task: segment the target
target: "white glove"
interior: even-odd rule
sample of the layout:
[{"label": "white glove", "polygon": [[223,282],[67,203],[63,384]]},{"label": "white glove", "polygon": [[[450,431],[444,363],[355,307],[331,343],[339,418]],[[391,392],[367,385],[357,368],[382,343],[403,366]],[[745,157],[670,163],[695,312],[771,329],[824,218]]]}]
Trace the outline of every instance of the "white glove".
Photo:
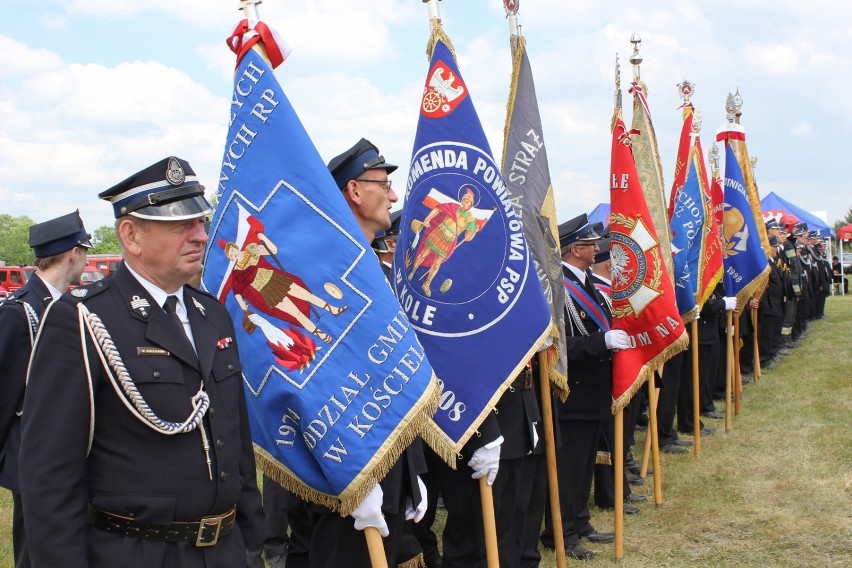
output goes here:
[{"label": "white glove", "polygon": [[423,518],[426,512],[428,503],[427,500],[427,489],[419,475],[417,478],[421,499],[416,508],[413,505],[411,497],[407,497],[405,516],[405,520],[412,520],[416,523],[420,522]]},{"label": "white glove", "polygon": [[501,435],[499,438],[476,450],[468,464],[474,471],[472,478],[477,479],[487,476],[486,481],[490,487],[493,483],[499,470],[500,446],[504,440]]},{"label": "white glove", "polygon": [[608,349],[627,349],[631,348],[628,334],[622,330],[611,330],[605,333],[605,344]]},{"label": "white glove", "polygon": [[725,303],[725,310],[728,311],[737,310],[737,301],[736,297],[724,297],[723,299]]},{"label": "white glove", "polygon": [[360,505],[352,511],[351,516],[355,519],[354,526],[357,530],[363,530],[367,527],[374,527],[378,529],[383,538],[389,536],[389,530],[386,522],[381,510],[383,499],[383,492],[380,485],[376,484],[372,490],[367,495]]},{"label": "white glove", "polygon": [[700,319],[700,316],[701,308],[697,305],[692,308],[694,319]]}]

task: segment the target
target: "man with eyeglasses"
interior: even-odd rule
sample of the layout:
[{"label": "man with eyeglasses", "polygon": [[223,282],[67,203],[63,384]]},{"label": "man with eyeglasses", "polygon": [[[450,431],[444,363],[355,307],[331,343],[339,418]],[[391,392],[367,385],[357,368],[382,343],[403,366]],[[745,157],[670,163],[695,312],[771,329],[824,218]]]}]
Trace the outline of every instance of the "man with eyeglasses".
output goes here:
[{"label": "man with eyeglasses", "polygon": [[21,438],[21,420],[28,364],[41,317],[49,304],[56,299],[72,284],[79,284],[86,263],[87,251],[93,245],[78,212],[75,212],[31,226],[29,242],[35,257],[36,271],[21,288],[0,304],[0,356],[4,369],[0,379],[0,486],[11,490],[13,498],[13,547],[15,568],[28,568],[31,564],[25,538],[18,467]]}]

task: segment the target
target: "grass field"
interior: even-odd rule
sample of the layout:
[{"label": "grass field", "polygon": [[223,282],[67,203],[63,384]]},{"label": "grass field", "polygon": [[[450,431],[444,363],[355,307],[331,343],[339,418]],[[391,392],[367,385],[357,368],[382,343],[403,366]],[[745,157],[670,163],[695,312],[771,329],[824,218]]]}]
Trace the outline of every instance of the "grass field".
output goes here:
[{"label": "grass field", "polygon": [[[795,350],[777,366],[765,371],[759,382],[746,385],[740,415],[734,419],[731,433],[725,433],[721,421],[708,421],[718,432],[702,439],[702,456],[662,454],[663,506],[658,509],[652,504],[652,481],[634,490],[650,497],[641,514],[626,518],[624,567],[811,567],[852,566],[852,369],[852,296],[828,298],[825,319],[811,323],[809,333]],[[0,567],[11,567],[11,500],[8,493],[0,490]],[[610,564],[614,556],[613,545],[589,545],[598,554],[589,564]],[[612,513],[592,509],[593,522],[599,531],[612,531]],[[553,555],[545,550],[542,568],[556,567]],[[641,435],[636,442],[642,448]]]}]

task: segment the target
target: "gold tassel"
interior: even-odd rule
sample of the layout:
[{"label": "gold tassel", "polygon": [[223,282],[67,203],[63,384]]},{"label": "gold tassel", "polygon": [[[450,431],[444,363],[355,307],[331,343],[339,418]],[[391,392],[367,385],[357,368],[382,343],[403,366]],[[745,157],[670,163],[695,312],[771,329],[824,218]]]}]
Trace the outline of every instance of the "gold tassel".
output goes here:
[{"label": "gold tassel", "polygon": [[609,452],[602,451],[598,451],[596,455],[596,465],[613,465],[611,455]]},{"label": "gold tassel", "polygon": [[401,563],[397,563],[397,568],[426,568],[427,566],[423,554],[419,553],[418,555],[411,559]]}]

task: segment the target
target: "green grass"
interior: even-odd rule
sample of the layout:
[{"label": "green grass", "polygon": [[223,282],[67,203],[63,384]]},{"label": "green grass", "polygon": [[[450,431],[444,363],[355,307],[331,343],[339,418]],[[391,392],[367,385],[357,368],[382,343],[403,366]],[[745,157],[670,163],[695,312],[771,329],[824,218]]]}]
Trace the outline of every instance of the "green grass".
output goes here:
[{"label": "green grass", "polygon": [[[650,497],[641,514],[625,518],[624,567],[761,567],[790,566],[819,568],[852,565],[852,369],[852,296],[828,298],[825,319],[811,323],[809,335],[776,367],[766,370],[758,382],[746,386],[739,417],[734,417],[732,431],[725,434],[722,421],[708,421],[718,432],[702,439],[702,456],[662,454],[663,504],[658,510],[652,503],[652,480],[635,490]],[[0,490],[0,567],[11,567],[11,499],[8,493]],[[592,509],[593,523],[600,532],[613,530],[612,512]],[[614,557],[613,545],[589,545],[598,554],[589,564],[610,564]],[[554,555],[544,550],[543,568],[556,567]],[[641,448],[644,440],[640,435],[636,446]],[[440,515],[435,528],[443,526]]]}]

